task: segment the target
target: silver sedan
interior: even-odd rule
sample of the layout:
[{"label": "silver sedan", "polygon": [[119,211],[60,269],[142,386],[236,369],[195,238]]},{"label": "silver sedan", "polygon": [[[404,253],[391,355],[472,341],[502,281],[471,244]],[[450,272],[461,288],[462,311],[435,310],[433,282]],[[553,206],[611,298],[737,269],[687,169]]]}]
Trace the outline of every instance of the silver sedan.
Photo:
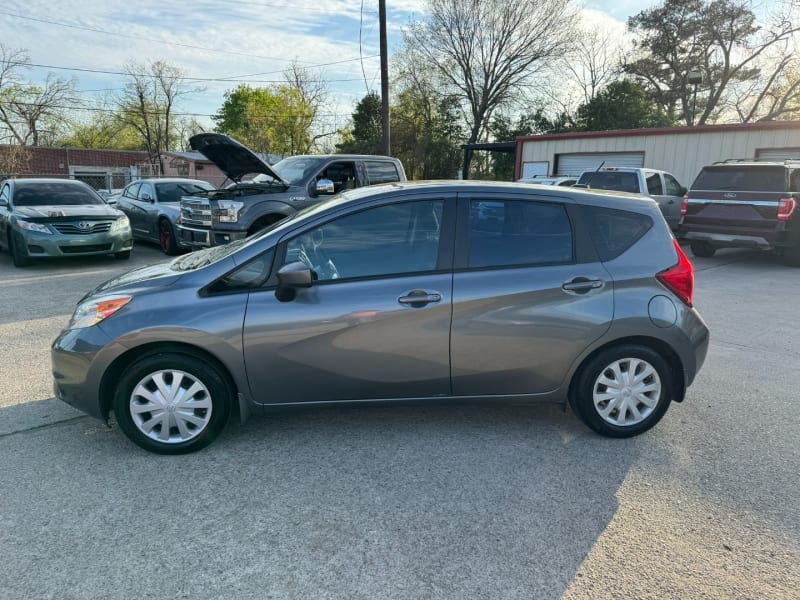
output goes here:
[{"label": "silver sedan", "polygon": [[165,254],[170,255],[178,254],[182,249],[186,249],[175,235],[176,223],[180,213],[180,197],[201,194],[216,189],[210,183],[200,180],[173,178],[171,179],[147,179],[135,181],[125,187],[118,199],[115,207],[124,212],[130,220],[134,238],[158,243]]}]

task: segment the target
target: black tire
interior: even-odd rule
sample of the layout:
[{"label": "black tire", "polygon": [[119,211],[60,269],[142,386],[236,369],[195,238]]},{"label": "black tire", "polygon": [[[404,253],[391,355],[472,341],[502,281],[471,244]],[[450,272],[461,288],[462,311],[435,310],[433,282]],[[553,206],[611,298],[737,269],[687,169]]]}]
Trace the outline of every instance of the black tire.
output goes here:
[{"label": "black tire", "polygon": [[167,255],[177,255],[179,251],[175,230],[168,219],[163,218],[158,222],[159,244],[163,252]]},{"label": "black tire", "polygon": [[[655,425],[665,415],[673,396],[673,382],[671,370],[666,360],[658,353],[649,347],[631,344],[624,344],[606,349],[588,360],[575,375],[570,395],[570,404],[576,413],[587,426],[604,436],[618,438],[627,438],[643,433]],[[602,401],[604,395],[613,395],[611,386],[604,385],[600,380],[603,375],[607,379],[616,378],[612,366],[624,367],[626,360],[629,367],[638,365],[636,372],[642,375],[649,372],[644,366],[652,367],[655,374],[644,377],[640,383],[645,387],[658,386],[657,390],[647,391],[646,394],[631,394],[631,388],[623,385],[617,400]],[[629,412],[632,418],[629,424],[613,423],[606,419],[626,421]],[[637,400],[643,395],[647,397],[650,407]],[[641,418],[637,421],[631,405],[635,408]],[[600,411],[606,409],[611,411],[604,417]],[[596,405],[594,394],[597,389],[599,401]],[[626,371],[619,369],[623,376]]]},{"label": "black tire", "polygon": [[[127,368],[119,380],[113,399],[114,412],[120,428],[130,440],[146,450],[161,454],[183,454],[196,451],[207,446],[221,433],[230,415],[234,394],[224,373],[213,363],[188,354],[173,352],[159,352],[142,357]],[[162,398],[163,394],[154,393],[159,389],[154,380],[160,376],[163,386],[168,387],[177,382],[177,389],[184,391],[198,389],[190,396],[183,397],[185,403],[192,403],[194,407],[176,404],[181,399],[178,395],[174,403],[161,410],[156,402],[137,392],[147,390],[155,398]],[[169,429],[164,433],[164,418]],[[151,405],[155,410],[146,411]]]},{"label": "black tire", "polygon": [[713,257],[716,252],[716,248],[707,242],[701,241],[694,241],[690,243],[690,247],[692,252],[694,256],[702,258],[708,258]]},{"label": "black tire", "polygon": [[126,260],[130,259],[131,255],[131,250],[127,250],[125,251],[118,252],[114,254],[114,257],[119,260]]},{"label": "black tire", "polygon": [[24,248],[24,245],[21,241],[18,236],[14,235],[13,231],[9,230],[7,235],[9,246],[9,252],[11,255],[14,266],[19,268],[29,266],[32,261]]}]

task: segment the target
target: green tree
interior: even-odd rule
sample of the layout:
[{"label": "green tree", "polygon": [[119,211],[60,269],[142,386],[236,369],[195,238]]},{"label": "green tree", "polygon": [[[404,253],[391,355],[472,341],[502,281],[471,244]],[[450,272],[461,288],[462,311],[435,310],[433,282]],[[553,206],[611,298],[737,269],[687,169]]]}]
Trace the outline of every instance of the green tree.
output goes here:
[{"label": "green tree", "polygon": [[72,120],[66,125],[64,135],[55,141],[55,145],[82,148],[128,150],[141,150],[145,149],[138,131],[133,127],[122,123],[123,119],[118,115],[99,108],[90,120]]},{"label": "green tree", "polygon": [[311,127],[314,120],[314,111],[300,89],[286,84],[271,87],[255,88],[242,83],[236,88],[225,93],[225,99],[221,108],[213,118],[218,132],[230,135],[256,152],[289,155],[307,152],[312,144]]},{"label": "green tree", "polygon": [[[743,122],[779,116],[784,107],[779,103],[770,105],[769,98],[774,96],[783,79],[783,74],[798,60],[790,45],[799,29],[788,19],[778,19],[772,27],[763,27],[757,22],[749,0],[666,0],[663,4],[640,12],[628,20],[628,29],[637,35],[634,59],[624,64],[624,70],[643,84],[665,113],[674,114],[688,125],[694,121],[700,124],[719,118],[735,118]],[[695,116],[694,85],[689,82],[688,73],[698,68],[704,79],[698,90]],[[798,98],[800,90],[791,92]]]},{"label": "green tree", "polygon": [[358,102],[352,115],[351,126],[340,132],[341,141],[336,144],[337,151],[341,153],[369,154],[378,155],[383,153],[381,117],[381,98],[376,92],[370,91]]},{"label": "green tree", "polygon": [[610,84],[587,103],[580,106],[576,112],[575,122],[577,130],[588,131],[599,131],[617,129],[630,129],[660,127],[674,125],[674,120],[668,115],[652,100],[648,98],[646,90],[642,85],[626,80],[621,80]]}]

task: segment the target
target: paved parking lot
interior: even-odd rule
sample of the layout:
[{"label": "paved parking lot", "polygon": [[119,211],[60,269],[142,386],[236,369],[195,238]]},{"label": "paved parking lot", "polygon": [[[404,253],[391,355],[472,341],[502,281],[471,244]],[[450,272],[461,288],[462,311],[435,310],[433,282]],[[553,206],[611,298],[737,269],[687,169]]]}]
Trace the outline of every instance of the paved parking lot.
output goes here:
[{"label": "paved parking lot", "polygon": [[131,261],[108,259],[52,261],[17,271],[6,253],[0,253],[0,549],[0,598],[799,598],[800,583],[800,327],[794,307],[800,294],[800,271],[785,268],[766,255],[730,250],[697,262],[697,303],[712,330],[712,344],[705,368],[683,404],[673,405],[655,430],[632,440],[609,440],[594,435],[573,416],[554,406],[453,406],[309,410],[256,419],[230,428],[212,447],[191,456],[165,457],[144,453],[120,434],[52,399],[48,347],[85,291],[122,270],[163,259],[158,249],[138,244]]}]

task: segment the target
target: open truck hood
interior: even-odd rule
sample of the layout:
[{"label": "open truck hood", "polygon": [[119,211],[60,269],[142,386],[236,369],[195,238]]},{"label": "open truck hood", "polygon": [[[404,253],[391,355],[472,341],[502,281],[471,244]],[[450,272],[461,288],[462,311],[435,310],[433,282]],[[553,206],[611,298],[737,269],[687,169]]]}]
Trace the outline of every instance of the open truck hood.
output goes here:
[{"label": "open truck hood", "polygon": [[227,135],[215,133],[202,133],[191,137],[189,141],[192,149],[201,153],[223,171],[228,178],[238,182],[244,176],[248,174],[265,174],[287,186],[291,185],[281,178],[271,167],[248,148]]}]

